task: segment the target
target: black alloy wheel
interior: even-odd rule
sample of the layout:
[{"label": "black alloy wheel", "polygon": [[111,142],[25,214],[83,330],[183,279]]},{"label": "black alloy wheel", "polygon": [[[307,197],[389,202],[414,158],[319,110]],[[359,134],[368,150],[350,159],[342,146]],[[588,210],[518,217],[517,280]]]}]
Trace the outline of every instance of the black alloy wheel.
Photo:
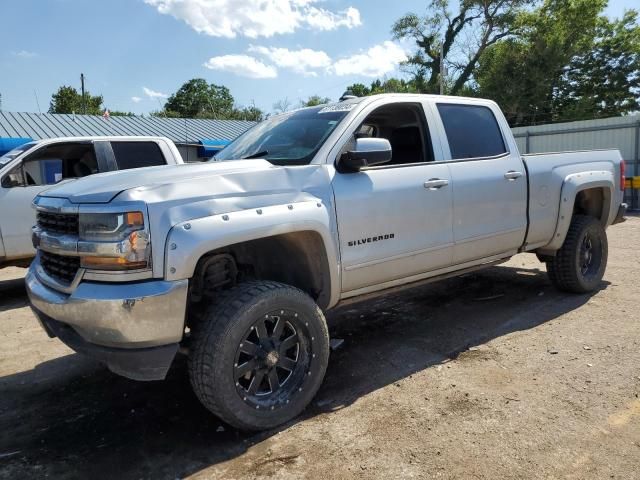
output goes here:
[{"label": "black alloy wheel", "polygon": [[309,295],[292,286],[270,281],[251,281],[222,292],[192,329],[193,344],[189,357],[189,373],[194,392],[206,408],[232,426],[245,430],[260,430],[272,428],[287,422],[302,412],[312,399],[322,383],[329,359],[329,337],[324,315]]}]

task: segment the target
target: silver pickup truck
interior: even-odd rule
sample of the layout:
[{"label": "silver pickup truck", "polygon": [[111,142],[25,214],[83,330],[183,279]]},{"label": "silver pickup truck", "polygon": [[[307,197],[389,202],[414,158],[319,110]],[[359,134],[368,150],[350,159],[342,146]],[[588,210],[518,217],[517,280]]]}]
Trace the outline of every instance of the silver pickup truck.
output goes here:
[{"label": "silver pickup truck", "polygon": [[48,334],[105,363],[115,373],[138,380],[163,380],[178,350],[187,354],[190,380],[197,397],[211,412],[240,429],[268,429],[294,418],[310,402],[322,382],[329,359],[329,337],[323,312],[344,302],[493,265],[521,252],[532,252],[546,264],[552,283],[568,292],[589,292],[599,287],[607,262],[606,227],[624,219],[623,189],[624,164],[617,150],[587,151],[521,156],[498,105],[486,100],[439,96],[386,94],[303,109],[272,117],[239,136],[210,163],[119,172],[91,177],[49,189],[34,200],[38,218],[32,237],[39,253],[25,278],[32,307]]}]

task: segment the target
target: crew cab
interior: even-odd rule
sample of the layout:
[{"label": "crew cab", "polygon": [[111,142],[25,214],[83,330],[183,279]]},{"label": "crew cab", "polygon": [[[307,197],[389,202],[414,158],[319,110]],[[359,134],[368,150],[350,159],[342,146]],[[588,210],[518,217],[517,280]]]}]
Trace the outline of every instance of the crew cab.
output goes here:
[{"label": "crew cab", "polygon": [[269,429],[295,417],[310,402],[322,382],[329,359],[329,338],[324,312],[340,304],[500,263],[520,252],[530,252],[546,263],[552,283],[568,292],[590,292],[600,287],[607,260],[606,227],[624,219],[623,189],[624,164],[617,150],[521,155],[503,115],[495,103],[480,99],[408,94],[385,94],[285,112],[254,126],[221,151],[212,162],[91,177],[46,190],[33,201],[39,217],[32,236],[39,253],[25,278],[32,308],[49,335],[105,363],[115,373],[138,380],[163,380],[178,350],[187,354],[190,380],[197,397],[214,414],[240,429]]},{"label": "crew cab", "polygon": [[33,199],[46,189],[61,182],[99,173],[158,165],[174,165],[183,163],[181,155],[174,144],[169,139],[162,137],[65,137],[28,142],[19,146],[0,157],[0,244],[0,268],[13,265],[26,266],[36,254],[31,244],[31,227],[36,223],[35,212],[31,206]]}]

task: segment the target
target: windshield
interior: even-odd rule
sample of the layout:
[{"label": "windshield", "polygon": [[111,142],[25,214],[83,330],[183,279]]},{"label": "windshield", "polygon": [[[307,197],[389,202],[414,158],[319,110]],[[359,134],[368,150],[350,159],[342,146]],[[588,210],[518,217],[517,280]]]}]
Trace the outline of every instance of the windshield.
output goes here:
[{"label": "windshield", "polygon": [[218,153],[213,159],[218,160],[233,160],[249,158],[262,158],[274,164],[281,165],[308,165],[325,140],[333,131],[337,125],[355,105],[351,104],[334,104],[302,109],[274,116],[255,126],[243,134]]},{"label": "windshield", "polygon": [[38,143],[34,142],[30,142],[19,146],[11,150],[0,157],[0,168],[4,167],[7,164],[24,152],[34,147]]}]

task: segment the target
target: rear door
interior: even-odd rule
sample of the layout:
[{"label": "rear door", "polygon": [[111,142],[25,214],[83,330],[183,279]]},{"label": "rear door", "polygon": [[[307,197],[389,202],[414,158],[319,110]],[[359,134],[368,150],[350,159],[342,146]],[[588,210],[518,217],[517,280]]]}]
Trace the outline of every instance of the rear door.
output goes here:
[{"label": "rear door", "polygon": [[514,251],[523,244],[527,225],[527,185],[523,162],[517,150],[511,151],[496,116],[501,114],[496,107],[479,104],[460,104],[445,102],[436,102],[436,106],[447,141],[442,144],[448,158],[453,186],[453,235],[454,239],[453,262],[457,264]]},{"label": "rear door", "polygon": [[116,168],[120,170],[153,166],[167,165],[164,153],[158,143],[151,141],[135,141],[127,140],[125,141],[112,141],[111,146],[115,158]]}]

